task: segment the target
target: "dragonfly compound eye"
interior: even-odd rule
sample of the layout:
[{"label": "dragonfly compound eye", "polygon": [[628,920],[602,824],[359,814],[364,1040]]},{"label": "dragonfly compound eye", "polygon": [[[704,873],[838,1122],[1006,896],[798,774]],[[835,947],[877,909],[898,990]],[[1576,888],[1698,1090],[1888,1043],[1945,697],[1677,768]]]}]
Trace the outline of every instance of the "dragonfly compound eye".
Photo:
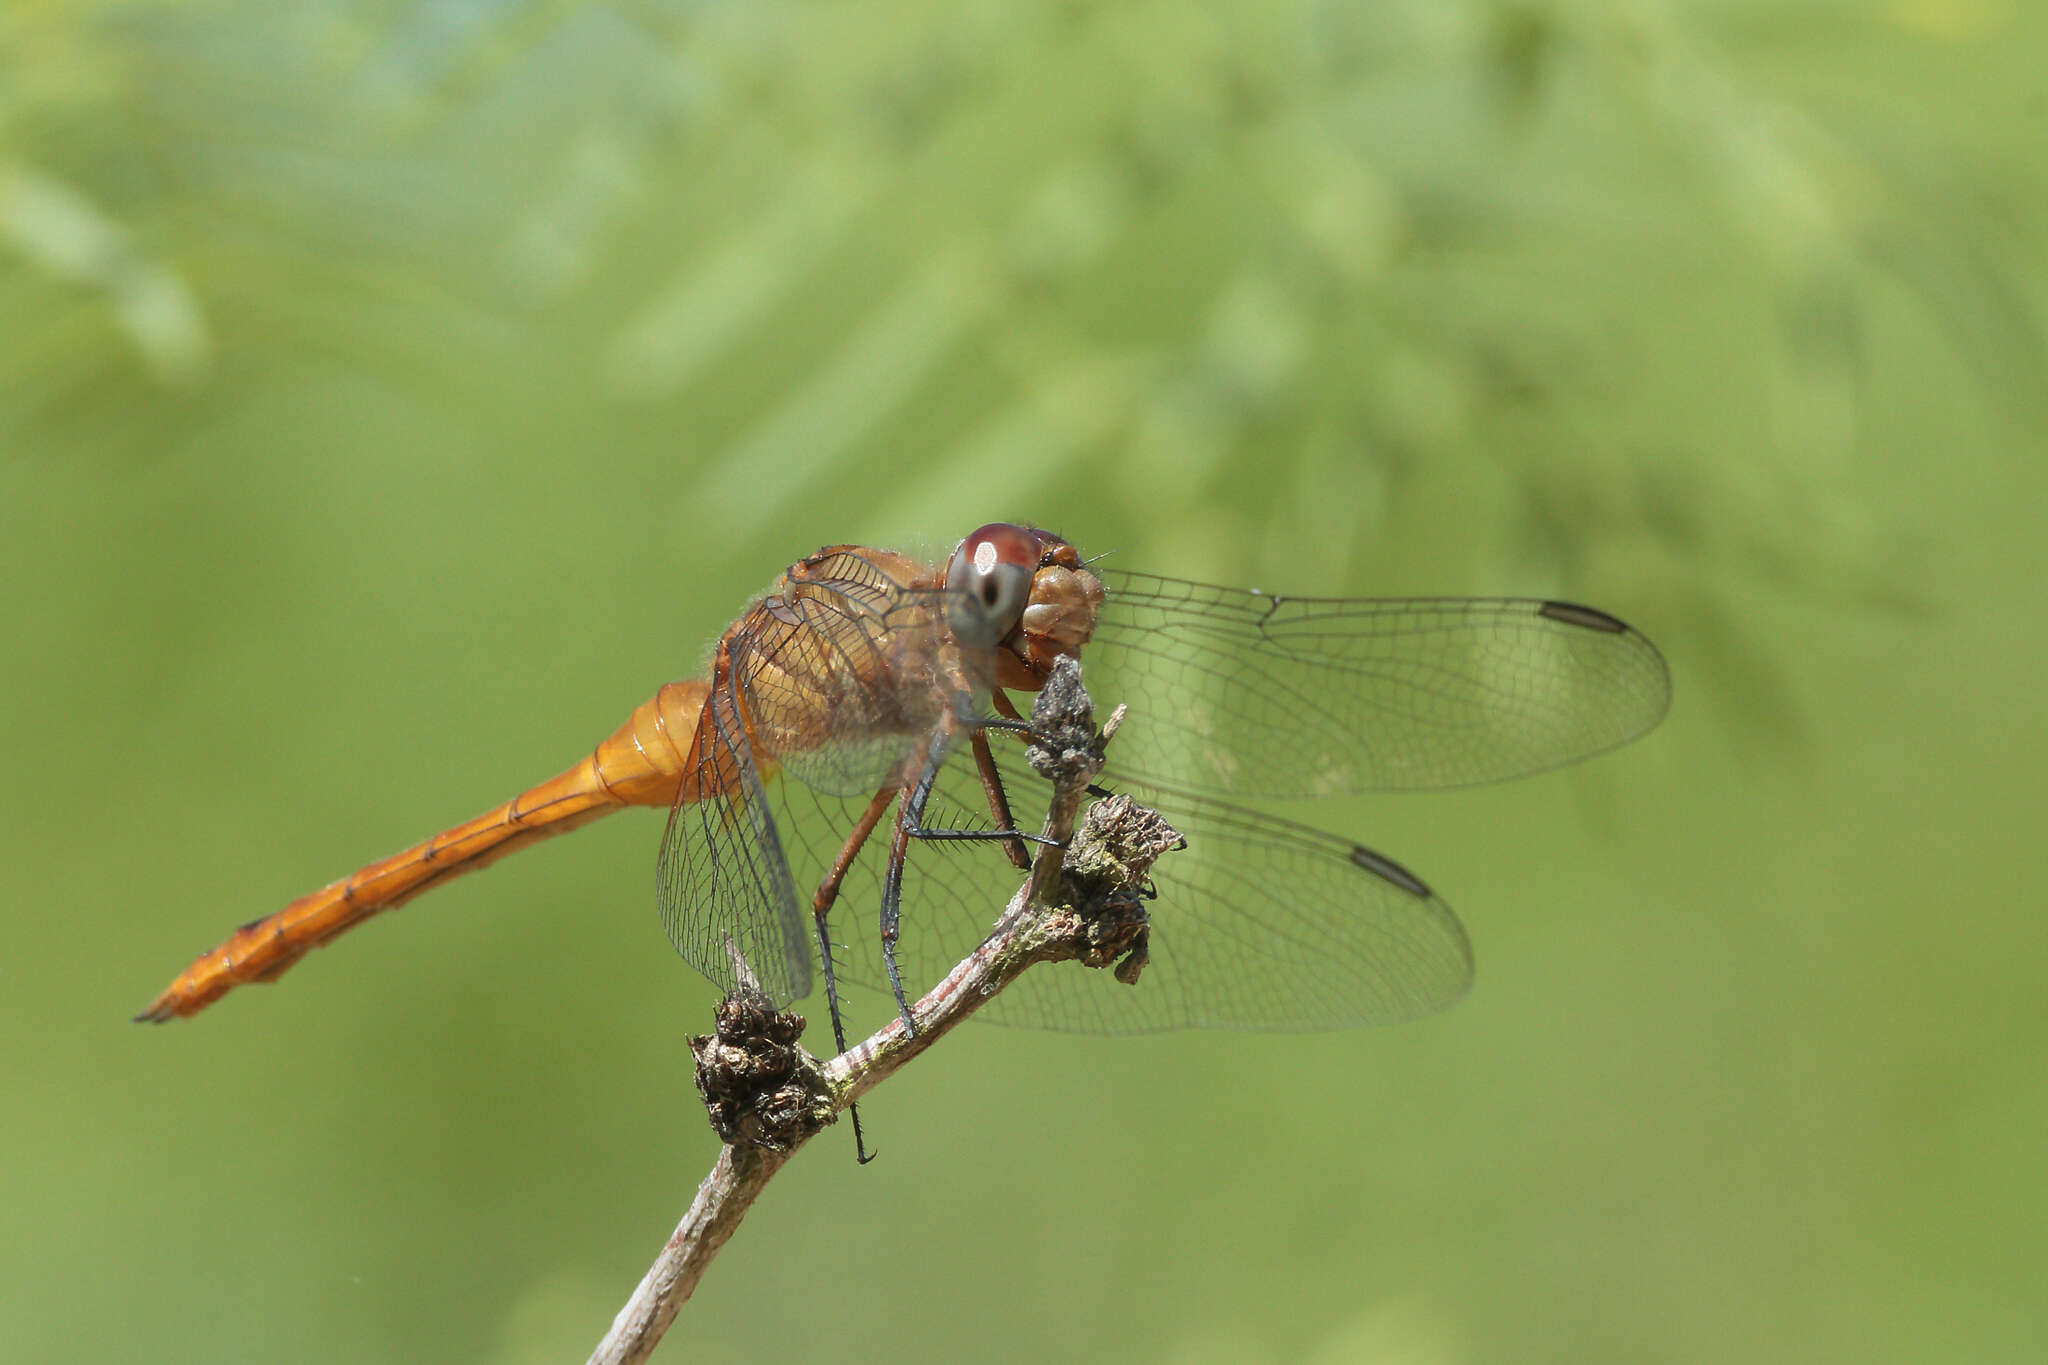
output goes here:
[{"label": "dragonfly compound eye", "polygon": [[961,543],[947,568],[947,620],[959,642],[970,647],[991,648],[1001,643],[1017,626],[1030,599],[1034,573],[1040,553],[1037,542],[1024,528],[1006,523],[992,523],[977,530]]}]

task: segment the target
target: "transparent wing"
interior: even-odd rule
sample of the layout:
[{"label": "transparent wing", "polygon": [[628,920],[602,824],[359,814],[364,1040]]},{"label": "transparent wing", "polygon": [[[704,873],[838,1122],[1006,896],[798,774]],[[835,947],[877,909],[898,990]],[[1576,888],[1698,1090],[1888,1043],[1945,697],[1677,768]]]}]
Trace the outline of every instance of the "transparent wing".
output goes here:
[{"label": "transparent wing", "polygon": [[[1149,965],[1134,986],[1071,962],[1036,967],[984,1007],[975,1017],[1011,1025],[1079,1032],[1130,1033],[1192,1027],[1309,1031],[1407,1019],[1443,1008],[1463,995],[1473,975],[1469,943],[1452,910],[1398,864],[1336,835],[1192,794],[1136,783],[1108,782],[1156,807],[1187,839],[1187,848],[1166,854],[1154,867]],[[936,982],[985,937],[1022,876],[991,842],[914,842],[907,866],[899,955],[907,989],[921,991]],[[842,977],[874,986],[882,979],[875,921],[883,849],[876,849],[849,879],[832,920]],[[994,826],[972,759],[961,754],[945,766],[926,813],[933,826],[986,829]],[[1034,831],[1042,815],[1046,783],[1026,769],[1017,745],[992,737],[1019,825]]]},{"label": "transparent wing", "polygon": [[[1470,948],[1452,911],[1400,865],[1344,838],[1217,800],[1211,793],[1287,795],[1451,787],[1534,772],[1611,748],[1653,727],[1668,705],[1669,679],[1654,646],[1614,617],[1564,603],[1515,599],[1323,600],[1289,598],[1113,572],[1086,671],[1098,708],[1129,700],[1134,710],[1113,745],[1107,782],[1155,805],[1189,840],[1155,867],[1149,967],[1135,987],[1069,963],[1035,969],[981,1012],[1000,1022],[1079,1031],[1132,1032],[1192,1026],[1311,1030],[1407,1018],[1449,1005],[1469,986]],[[780,1002],[803,995],[812,980],[809,900],[877,790],[902,784],[908,756],[960,699],[945,687],[940,595],[910,589],[850,551],[805,562],[809,577],[762,601],[729,639],[731,670],[708,706],[697,766],[672,816],[659,872],[664,920],[685,959],[728,988],[745,965]],[[1021,878],[995,842],[920,841],[911,846],[899,948],[907,989],[928,988],[982,939]],[[842,980],[882,981],[876,919],[889,843],[886,822],[850,862],[832,919]],[[934,828],[993,830],[996,821],[965,745],[944,766],[924,818]],[[1025,768],[1013,736],[992,735],[1019,826],[1037,828],[1046,784]],[[895,1012],[877,995],[874,1024]]]},{"label": "transparent wing", "polygon": [[1099,709],[1129,701],[1133,712],[1113,754],[1114,769],[1170,786],[1239,795],[1312,796],[1350,792],[1440,789],[1501,780],[1569,763],[1627,742],[1655,726],[1669,705],[1669,679],[1663,660],[1648,640],[1619,620],[1590,608],[1536,599],[1316,599],[1274,595],[1110,570],[1102,574],[1107,593],[1094,638],[1084,651],[1087,681]]},{"label": "transparent wing", "polygon": [[854,823],[847,817],[835,828],[791,828],[780,814],[795,793],[799,808],[857,812],[879,788],[902,785],[910,764],[952,700],[938,680],[946,642],[933,628],[944,607],[936,594],[910,590],[859,553],[826,553],[806,561],[746,614],[725,637],[724,663],[704,708],[689,773],[680,784],[657,864],[658,904],[670,939],[684,959],[728,992],[748,973],[780,1005],[809,992],[812,970],[811,895]]},{"label": "transparent wing", "polygon": [[[804,912],[799,907],[787,857],[733,688],[721,683],[708,697],[693,746],[697,761],[683,781],[669,819],[657,863],[657,898],[665,929],[681,956],[728,994],[749,977],[780,1006],[809,993],[812,957]],[[744,660],[735,657],[734,671],[739,673]]]}]

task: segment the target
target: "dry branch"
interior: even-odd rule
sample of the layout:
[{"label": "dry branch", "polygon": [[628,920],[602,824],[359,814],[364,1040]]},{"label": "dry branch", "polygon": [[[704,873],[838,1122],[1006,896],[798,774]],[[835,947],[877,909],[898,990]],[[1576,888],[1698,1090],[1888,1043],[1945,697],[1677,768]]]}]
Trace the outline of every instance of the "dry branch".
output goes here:
[{"label": "dry branch", "polygon": [[794,1044],[802,1021],[737,996],[720,1004],[718,1033],[696,1041],[700,1087],[727,1142],[689,1209],[589,1360],[592,1365],[625,1365],[646,1360],[756,1197],[799,1147],[844,1109],[929,1047],[1033,965],[1068,959],[1114,969],[1119,980],[1134,985],[1145,962],[1147,928],[1140,894],[1152,862],[1180,839],[1158,816],[1120,796],[1097,801],[1082,818],[1081,807],[1124,710],[1120,706],[1098,733],[1075,661],[1062,658],[1034,704],[1031,764],[1054,783],[1041,846],[1028,878],[997,919],[990,937],[911,1007],[918,1031],[911,1036],[900,1018],[823,1065]]}]

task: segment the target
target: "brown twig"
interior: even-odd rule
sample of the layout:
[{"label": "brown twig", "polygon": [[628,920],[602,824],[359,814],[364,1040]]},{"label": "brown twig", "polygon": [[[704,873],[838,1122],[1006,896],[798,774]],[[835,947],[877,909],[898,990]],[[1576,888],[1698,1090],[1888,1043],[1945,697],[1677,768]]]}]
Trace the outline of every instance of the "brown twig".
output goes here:
[{"label": "brown twig", "polygon": [[793,1153],[730,1145],[723,1147],[711,1171],[701,1183],[693,1203],[591,1357],[591,1365],[618,1365],[646,1360],[692,1293],[702,1274],[738,1226],[756,1196]]},{"label": "brown twig", "polygon": [[[1119,797],[1097,802],[1075,830],[1089,785],[1101,767],[1103,747],[1124,715],[1120,706],[1100,733],[1094,730],[1077,665],[1063,659],[1034,706],[1032,763],[1055,784],[1040,848],[1029,877],[1002,913],[991,936],[912,1006],[916,1036],[898,1019],[821,1067],[798,1049],[796,1061],[772,1061],[782,1117],[803,1106],[796,1087],[811,1086],[817,1120],[778,1128],[775,1148],[729,1142],[700,1186],[692,1205],[590,1359],[591,1365],[627,1365],[647,1358],[762,1188],[819,1127],[948,1033],[1028,968],[1042,962],[1076,959],[1097,967],[1115,965],[1118,980],[1133,984],[1144,963],[1146,928],[1138,893],[1153,859],[1178,843],[1178,836],[1153,814]],[[755,1053],[727,1040],[727,1023],[755,1013],[731,1000],[721,1006],[719,1038],[698,1040],[700,1067],[708,1054],[731,1055],[743,1070],[762,1067],[762,1048],[775,1055],[776,1044],[751,1043]]]}]

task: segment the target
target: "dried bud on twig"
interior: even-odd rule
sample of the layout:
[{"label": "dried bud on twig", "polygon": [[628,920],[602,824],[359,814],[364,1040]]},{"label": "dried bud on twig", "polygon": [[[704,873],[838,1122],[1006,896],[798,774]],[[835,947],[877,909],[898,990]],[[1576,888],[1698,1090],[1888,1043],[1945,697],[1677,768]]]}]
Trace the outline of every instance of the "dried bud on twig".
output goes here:
[{"label": "dried bud on twig", "polygon": [[690,1045],[696,1060],[696,1083],[713,1127],[724,1142],[775,1151],[787,1151],[834,1120],[837,1114],[819,1063],[797,1044],[806,1023],[799,1013],[775,1011],[769,999],[755,991],[742,991],[726,998],[717,1008],[714,1034],[693,1036]]}]

